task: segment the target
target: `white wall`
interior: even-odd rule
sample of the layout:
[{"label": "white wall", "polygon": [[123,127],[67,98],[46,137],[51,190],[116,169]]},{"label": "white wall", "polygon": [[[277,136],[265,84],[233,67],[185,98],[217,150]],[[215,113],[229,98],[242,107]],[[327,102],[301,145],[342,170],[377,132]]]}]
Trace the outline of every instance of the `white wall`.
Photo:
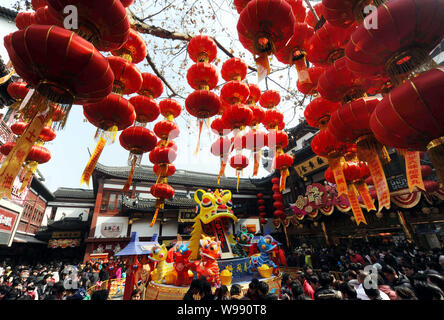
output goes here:
[{"label": "white wall", "polygon": [[131,233],[136,231],[139,237],[150,237],[154,235],[155,233],[159,235],[159,230],[160,222],[161,221],[157,220],[154,226],[150,228],[151,219],[146,218],[138,220],[135,220],[131,226]]},{"label": "white wall", "polygon": [[83,213],[82,217],[82,221],[87,221],[88,219],[89,212],[90,208],[82,208],[62,207],[58,207],[54,218],[55,221],[61,220],[64,213],[66,218],[76,218],[80,217],[78,216]]},{"label": "white wall", "polygon": [[128,217],[106,217],[102,216],[97,218],[97,223],[96,225],[94,237],[97,238],[105,238],[101,231],[102,231],[102,226],[105,224],[112,225],[116,225],[118,224],[120,228],[120,233],[114,236],[111,237],[116,238],[127,237],[128,223],[129,222]]}]

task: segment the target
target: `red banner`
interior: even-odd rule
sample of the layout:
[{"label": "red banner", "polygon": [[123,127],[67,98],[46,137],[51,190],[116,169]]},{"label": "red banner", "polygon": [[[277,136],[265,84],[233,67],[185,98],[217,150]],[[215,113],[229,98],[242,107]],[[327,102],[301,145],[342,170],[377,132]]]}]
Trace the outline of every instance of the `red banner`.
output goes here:
[{"label": "red banner", "polygon": [[375,189],[377,194],[379,205],[378,213],[384,208],[390,209],[390,193],[389,189],[383,169],[377,153],[369,152],[367,158],[368,166],[372,177],[374,182]]},{"label": "red banner", "polygon": [[352,184],[348,186],[348,197],[355,219],[357,226],[361,223],[367,224],[367,223],[359,203],[357,196],[357,191],[354,185],[355,184]]},{"label": "red banner", "polygon": [[426,191],[422,177],[421,169],[419,151],[406,151],[404,153],[406,172],[407,179],[410,193],[412,193],[416,187],[421,190]]}]

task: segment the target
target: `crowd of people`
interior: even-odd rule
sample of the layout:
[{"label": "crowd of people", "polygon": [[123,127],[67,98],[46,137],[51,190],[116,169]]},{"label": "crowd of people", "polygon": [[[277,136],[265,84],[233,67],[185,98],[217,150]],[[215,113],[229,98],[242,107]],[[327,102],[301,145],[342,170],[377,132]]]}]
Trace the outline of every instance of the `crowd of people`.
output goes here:
[{"label": "crowd of people", "polygon": [[71,264],[59,262],[55,262],[43,265],[30,266],[21,264],[17,265],[12,265],[5,262],[0,262],[0,300],[107,300],[108,296],[109,290],[97,290],[90,296],[86,289],[95,285],[99,286],[107,280],[114,278],[116,279],[125,278],[125,267],[122,262],[117,261],[112,265],[100,262],[83,264],[77,263]]},{"label": "crowd of people", "polygon": [[[360,244],[352,247],[332,247],[328,249],[294,248],[287,257],[287,265],[298,271],[290,273],[283,272],[280,290],[270,288],[266,281],[253,278],[245,293],[239,284],[233,284],[230,289],[223,285],[213,291],[210,283],[204,278],[194,279],[183,299],[188,300],[444,300],[444,253],[443,249],[423,250],[406,243],[395,246],[380,246]],[[100,285],[107,280],[125,278],[125,264],[118,260],[111,264],[103,263],[69,264],[60,262],[44,265],[29,266],[25,265],[12,265],[0,261],[0,300],[108,300],[109,289]],[[142,297],[142,291],[138,289],[132,292],[131,299],[139,301]],[[86,289],[95,285],[102,288],[89,295]],[[74,281],[76,286],[70,286]]]}]

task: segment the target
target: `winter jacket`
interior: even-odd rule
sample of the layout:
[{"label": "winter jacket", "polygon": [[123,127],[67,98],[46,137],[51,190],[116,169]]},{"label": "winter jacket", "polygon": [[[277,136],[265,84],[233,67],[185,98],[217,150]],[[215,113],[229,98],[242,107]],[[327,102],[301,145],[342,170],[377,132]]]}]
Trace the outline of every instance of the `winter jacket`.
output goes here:
[{"label": "winter jacket", "polygon": [[395,291],[390,288],[390,286],[386,285],[381,285],[378,287],[380,291],[384,292],[389,298],[391,300],[397,300],[397,295]]}]

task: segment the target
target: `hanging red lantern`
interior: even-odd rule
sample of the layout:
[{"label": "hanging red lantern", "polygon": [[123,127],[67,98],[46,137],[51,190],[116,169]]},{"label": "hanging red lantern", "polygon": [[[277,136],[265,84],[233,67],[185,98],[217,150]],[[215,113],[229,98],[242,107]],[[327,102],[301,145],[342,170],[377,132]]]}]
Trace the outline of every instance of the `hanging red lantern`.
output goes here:
[{"label": "hanging red lantern", "polygon": [[[46,163],[47,162],[51,159],[51,155],[48,149],[42,146],[37,145],[33,145],[26,159],[26,161],[34,161],[39,163],[40,164]],[[7,155],[11,152],[14,147],[16,143],[14,142],[8,142],[0,146],[0,151],[3,155]]]},{"label": "hanging red lantern", "polygon": [[247,157],[241,154],[237,154],[230,158],[230,166],[235,169],[236,169],[237,177],[237,184],[236,189],[238,192],[238,190],[240,175],[243,169],[247,167],[249,163],[249,161]]},{"label": "hanging red lantern", "polygon": [[242,131],[248,124],[250,124],[253,117],[253,113],[249,106],[241,104],[233,105],[227,110],[223,113],[222,118],[223,122],[227,125],[227,127],[233,130],[238,130]]},{"label": "hanging red lantern", "polygon": [[284,0],[291,6],[293,14],[295,18],[295,22],[299,23],[303,23],[305,21],[306,15],[306,9],[303,2],[305,0]]},{"label": "hanging red lantern", "polygon": [[159,164],[157,165],[165,164],[169,164],[173,162],[174,162],[177,157],[177,155],[176,151],[172,148],[164,146],[156,146],[149,154],[149,160],[154,164]]},{"label": "hanging red lantern", "polygon": [[280,103],[281,99],[279,92],[274,90],[268,90],[264,92],[263,92],[261,96],[260,97],[259,102],[262,107],[266,109],[272,109],[274,108]]},{"label": "hanging red lantern", "polygon": [[276,155],[275,162],[275,168],[280,171],[281,177],[280,182],[280,186],[279,190],[281,191],[285,190],[286,186],[286,179],[289,175],[289,167],[293,165],[294,157],[290,155],[283,153],[281,154]]},{"label": "hanging red lantern", "polygon": [[[288,145],[289,141],[288,134],[285,132],[281,130],[271,130],[268,135],[267,141],[270,148],[277,149],[285,149]],[[279,182],[279,178],[275,178],[278,179],[278,184]]]},{"label": "hanging red lantern", "polygon": [[17,101],[8,107],[13,110],[14,110],[19,108],[21,103],[26,96],[28,94],[29,90],[27,87],[27,83],[25,82],[12,82],[8,85],[7,90],[8,93],[13,99]]},{"label": "hanging red lantern", "polygon": [[230,58],[223,63],[221,70],[221,74],[222,78],[226,81],[238,80],[239,81],[244,80],[246,76],[248,67],[246,63],[241,59],[239,58]]},{"label": "hanging red lantern", "polygon": [[[317,21],[316,17],[314,16],[311,10],[308,10],[306,15],[305,22],[307,24],[313,28],[315,28]],[[313,6],[313,8],[317,15],[319,19],[322,17],[324,10],[324,8],[322,2],[319,2]]]},{"label": "hanging red lantern", "polygon": [[155,147],[157,143],[157,139],[153,132],[144,127],[136,126],[132,126],[122,131],[119,138],[120,143],[122,147],[130,152],[128,162],[131,167],[129,175],[127,180],[122,190],[124,193],[128,192],[132,182],[135,168],[136,165],[140,165],[142,157],[142,154],[151,151]]},{"label": "hanging red lantern", "polygon": [[231,140],[227,137],[221,137],[216,141],[212,144],[210,150],[212,154],[220,158],[220,169],[217,182],[218,184],[220,183],[220,179],[224,174],[229,155],[231,151]]},{"label": "hanging red lantern", "polygon": [[120,56],[131,62],[136,64],[142,62],[146,58],[147,54],[147,47],[144,39],[140,36],[138,32],[131,28],[128,37],[127,41],[119,49],[111,51],[111,55]]},{"label": "hanging red lantern", "polygon": [[15,19],[16,27],[20,30],[22,30],[26,28],[31,25],[35,24],[35,12],[19,12],[16,17]]},{"label": "hanging red lantern", "polygon": [[273,207],[279,210],[284,210],[285,208],[284,203],[280,201],[276,201],[273,203]]},{"label": "hanging red lantern", "polygon": [[272,213],[274,214],[275,218],[280,219],[282,219],[286,217],[286,215],[284,211],[282,210],[276,210]]},{"label": "hanging red lantern", "polygon": [[179,136],[180,132],[179,128],[174,122],[166,120],[162,120],[162,121],[157,122],[154,127],[154,132],[160,139],[165,140],[170,140],[174,139]]},{"label": "hanging red lantern", "polygon": [[193,89],[198,90],[211,90],[216,87],[219,80],[218,75],[217,69],[210,63],[201,62],[192,65],[187,72],[187,82]]},{"label": "hanging red lantern", "polygon": [[136,121],[143,124],[153,121],[157,119],[160,113],[160,109],[156,101],[146,96],[139,95],[130,98],[129,101],[134,107],[136,115]]},{"label": "hanging red lantern", "polygon": [[143,80],[141,88],[136,92],[140,95],[143,95],[153,99],[157,98],[162,94],[163,90],[163,85],[161,79],[156,76],[156,75],[149,73],[142,73],[142,78]]},{"label": "hanging red lantern", "polygon": [[261,193],[258,193],[257,196],[257,198],[261,199],[265,196]]},{"label": "hanging red lantern", "polygon": [[326,129],[332,113],[338,109],[342,105],[339,103],[332,102],[322,97],[318,97],[310,102],[306,107],[304,112],[304,116],[309,125],[313,127],[319,128],[322,130]]},{"label": "hanging red lantern", "polygon": [[267,219],[259,219],[260,224],[266,224],[267,223]]},{"label": "hanging red lantern", "polygon": [[120,0],[120,1],[125,8],[131,6],[134,2],[134,0]]},{"label": "hanging red lantern", "polygon": [[221,136],[225,135],[229,133],[230,129],[228,129],[222,118],[215,118],[211,123],[211,125],[210,125],[213,132],[219,134],[217,135]]},{"label": "hanging red lantern", "polygon": [[347,102],[362,97],[371,85],[371,81],[366,78],[362,78],[353,73],[347,68],[346,63],[347,58],[343,57],[335,61],[332,65],[325,69],[324,73],[320,76],[317,89],[321,96],[328,100],[335,102]]},{"label": "hanging red lantern", "polygon": [[[273,194],[272,198],[274,199],[272,200],[279,201],[283,201],[283,197],[281,193],[275,193],[276,194]],[[279,186],[276,187],[279,188]]]},{"label": "hanging red lantern", "polygon": [[137,91],[141,88],[143,81],[142,75],[135,65],[127,60],[123,58],[116,56],[108,56],[107,59],[109,63],[114,75],[113,92],[120,94],[129,94],[133,93]]},{"label": "hanging red lantern", "polygon": [[307,69],[306,73],[301,73],[304,75],[298,78],[297,86],[298,90],[298,91],[302,93],[302,94],[311,95],[317,93],[317,88],[319,79],[324,72],[326,70],[322,67],[313,67]]},{"label": "hanging red lantern", "polygon": [[261,96],[261,91],[259,87],[257,85],[253,84],[248,84],[248,86],[250,94],[246,102],[248,104],[253,105],[251,104],[256,104],[259,100]]},{"label": "hanging red lantern", "polygon": [[332,184],[336,184],[335,178],[333,172],[330,167],[328,167],[324,174],[324,177],[326,181]]},{"label": "hanging red lantern", "polygon": [[317,30],[307,44],[307,57],[309,61],[316,65],[328,65],[332,63],[336,60],[344,56],[344,50],[350,38],[351,33],[356,29],[356,25],[354,24],[346,28],[335,27],[327,21],[321,28]]},{"label": "hanging red lantern", "polygon": [[252,151],[254,160],[253,175],[254,176],[258,175],[259,166],[261,155],[261,149],[267,146],[268,141],[268,137],[266,133],[256,130],[250,130],[243,138],[245,142],[245,148]]},{"label": "hanging red lantern", "polygon": [[347,67],[353,72],[367,76],[385,76],[389,75],[394,83],[401,83],[411,71],[423,64],[434,65],[429,54],[442,40],[444,36],[444,30],[439,12],[443,11],[444,4],[440,1],[433,0],[415,1],[394,0],[387,2],[369,15],[369,19],[377,19],[377,28],[367,28],[363,23],[353,33],[345,51],[347,58]]},{"label": "hanging red lantern", "polygon": [[259,205],[264,205],[265,204],[265,200],[261,199],[260,199],[257,201]]},{"label": "hanging red lantern", "polygon": [[269,65],[268,56],[281,50],[285,45],[292,35],[295,23],[295,19],[291,7],[287,2],[279,0],[254,0],[249,2],[245,8],[241,12],[237,26],[239,40],[246,49],[250,51],[254,55],[256,62],[263,70],[259,70],[259,74],[269,73]]},{"label": "hanging red lantern", "polygon": [[192,38],[189,43],[187,49],[189,55],[191,59],[195,62],[205,62],[210,63],[216,59],[217,53],[217,46],[214,40],[208,36],[200,35]]},{"label": "hanging red lantern", "polygon": [[35,23],[41,25],[54,25],[64,28],[63,23],[59,18],[55,17],[52,15],[48,6],[44,6],[37,9],[35,13]]},{"label": "hanging red lantern", "polygon": [[326,20],[333,25],[342,28],[346,28],[355,22],[361,22],[364,18],[364,8],[369,5],[374,4],[374,0],[323,0],[322,3],[324,8],[323,13]]},{"label": "hanging red lantern", "polygon": [[166,147],[170,148],[176,152],[177,152],[178,148],[176,143],[174,141],[170,140],[159,140],[158,144],[157,142],[157,147],[163,146]]},{"label": "hanging red lantern", "polygon": [[314,34],[314,29],[306,24],[304,23],[296,23],[294,27],[293,34],[290,39],[282,49],[275,54],[277,59],[282,63],[291,65],[295,64],[298,72],[298,76],[300,76],[300,71],[307,69],[306,64],[305,58],[306,54],[306,50],[308,42]]},{"label": "hanging red lantern", "polygon": [[237,12],[240,14],[245,7],[251,0],[234,0],[233,3],[236,8]]},{"label": "hanging red lantern", "polygon": [[171,176],[176,172],[176,168],[173,164],[169,163],[170,164],[155,164],[153,167],[153,172],[154,172],[156,176],[167,176],[167,177]]},{"label": "hanging red lantern", "polygon": [[444,115],[441,103],[443,96],[442,84],[444,80],[444,72],[443,68],[437,68],[426,72],[407,80],[401,85],[393,90],[379,103],[371,116],[370,123],[370,127],[377,140],[387,145],[398,148],[414,150],[427,150],[439,178],[441,182],[444,181],[444,149],[443,145],[444,139]]},{"label": "hanging red lantern", "polygon": [[150,192],[155,198],[156,196],[156,202],[155,206],[156,210],[153,217],[150,227],[154,226],[159,210],[160,209],[164,209],[164,200],[173,198],[175,192],[173,187],[165,183],[157,183],[150,187]]},{"label": "hanging red lantern", "polygon": [[35,12],[36,11],[40,8],[47,6],[47,1],[45,0],[32,0],[31,2],[32,8]]},{"label": "hanging red lantern", "polygon": [[185,101],[185,106],[188,112],[193,116],[202,119],[210,118],[218,113],[221,103],[219,97],[215,93],[205,90],[196,90],[189,95]]},{"label": "hanging red lantern", "polygon": [[244,82],[233,80],[235,81],[230,81],[225,84],[222,88],[220,93],[221,99],[230,105],[241,103],[245,103],[247,100],[250,94],[248,86]]},{"label": "hanging red lantern", "polygon": [[[45,126],[42,130],[39,136],[39,140],[41,140],[44,142],[48,142],[53,140],[57,137],[56,136],[55,130],[48,126]],[[25,122],[19,121],[13,124],[12,124],[10,128],[13,133],[17,135],[22,135],[25,131],[29,124]]]},{"label": "hanging red lantern", "polygon": [[173,119],[178,117],[182,111],[182,107],[179,102],[173,99],[165,99],[159,102],[160,113],[168,120],[172,121]]},{"label": "hanging red lantern", "polygon": [[262,122],[267,129],[275,129],[280,126],[278,125],[284,121],[284,115],[279,110],[275,109],[271,109],[266,111],[265,116]]},{"label": "hanging red lantern", "polygon": [[62,20],[65,18],[65,8],[70,5],[76,6],[77,12],[77,16],[78,28],[75,32],[89,41],[100,51],[109,51],[118,49],[126,42],[129,36],[130,28],[129,20],[125,9],[120,1],[110,0],[88,1],[90,0],[47,0],[50,11],[54,16]]},{"label": "hanging red lantern", "polygon": [[252,119],[250,123],[251,128],[252,127],[256,127],[257,126],[264,121],[266,115],[266,111],[261,108],[260,106],[254,105],[249,105],[250,108],[252,112]]}]

